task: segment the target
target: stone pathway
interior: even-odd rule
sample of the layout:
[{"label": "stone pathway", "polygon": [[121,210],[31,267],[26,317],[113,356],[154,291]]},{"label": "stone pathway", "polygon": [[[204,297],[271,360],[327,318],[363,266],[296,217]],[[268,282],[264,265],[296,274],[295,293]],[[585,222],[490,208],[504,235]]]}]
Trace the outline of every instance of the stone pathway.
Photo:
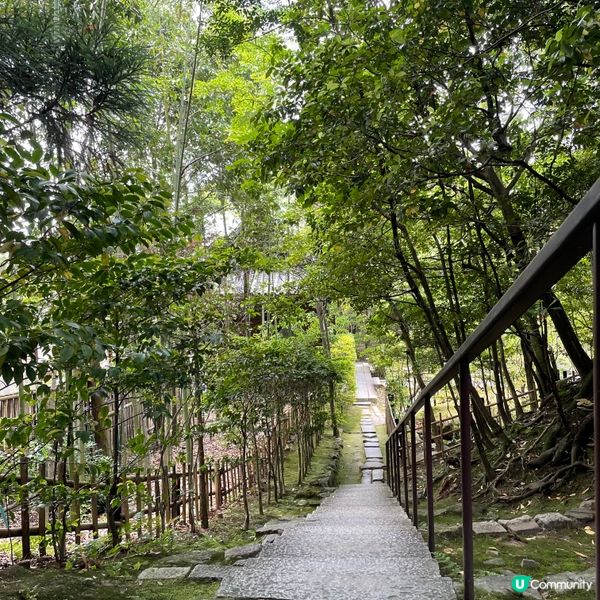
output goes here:
[{"label": "stone pathway", "polygon": [[362,483],[367,484],[384,481],[384,466],[382,454],[374,423],[369,409],[364,408],[361,420],[361,429],[363,440],[363,447],[365,455],[365,463],[361,466],[362,478]]},{"label": "stone pathway", "polygon": [[451,579],[441,577],[437,562],[432,558],[422,538],[383,482],[384,478],[384,463],[371,410],[377,396],[368,364],[359,362],[356,366],[357,404],[363,407],[361,429],[365,459],[362,469],[362,484],[340,486],[307,518],[282,525],[278,522],[267,524],[259,534],[267,536],[280,533],[263,546],[259,556],[248,560],[225,574],[217,597],[224,600],[393,600],[454,600],[456,596]]},{"label": "stone pathway", "polygon": [[367,407],[372,403],[377,401],[377,393],[371,373],[369,364],[365,362],[357,362],[355,366],[356,390],[356,398],[355,405]]},{"label": "stone pathway", "polygon": [[422,538],[383,483],[346,485],[340,487],[310,515],[285,528],[281,536],[264,546],[259,556],[245,561],[244,565],[231,569],[224,577],[217,597],[224,600],[255,600],[259,599],[300,600],[455,600],[455,595],[451,580],[441,577],[437,563],[432,558]]}]

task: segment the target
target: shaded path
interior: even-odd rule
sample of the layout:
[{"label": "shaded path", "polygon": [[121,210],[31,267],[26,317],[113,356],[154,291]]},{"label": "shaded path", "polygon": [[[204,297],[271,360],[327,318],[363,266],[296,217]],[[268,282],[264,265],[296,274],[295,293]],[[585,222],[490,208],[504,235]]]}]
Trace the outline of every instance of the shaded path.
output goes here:
[{"label": "shaded path", "polygon": [[[363,448],[363,484],[342,485],[311,514],[286,528],[280,537],[264,545],[259,556],[245,561],[243,565],[231,569],[223,579],[217,598],[232,600],[456,600],[451,579],[441,577],[437,563],[431,556],[425,543],[387,487],[383,482],[383,461],[370,410],[365,406],[361,420]],[[368,364],[356,363],[357,399],[369,403],[377,399]]]},{"label": "shaded path", "polygon": [[383,483],[370,485],[355,484],[342,486],[308,517],[289,528],[274,542],[265,545],[259,557],[247,560],[244,566],[232,569],[229,575],[224,578],[217,598],[237,599],[318,600],[447,600],[456,598],[451,581],[440,576],[438,565],[431,557],[422,539]]},{"label": "shaded path", "polygon": [[367,403],[376,402],[377,398],[377,395],[375,387],[371,374],[369,364],[365,362],[357,362],[355,366],[356,390],[356,402],[360,404]]}]

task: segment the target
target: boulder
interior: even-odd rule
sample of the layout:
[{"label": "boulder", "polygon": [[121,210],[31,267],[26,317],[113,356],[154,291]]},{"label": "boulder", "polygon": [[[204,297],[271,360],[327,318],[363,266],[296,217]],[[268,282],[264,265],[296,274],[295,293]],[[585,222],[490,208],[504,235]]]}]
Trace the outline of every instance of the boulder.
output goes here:
[{"label": "boulder", "polygon": [[595,511],[595,500],[593,499],[589,499],[591,500],[586,500],[581,502],[579,508],[582,510],[591,511]]},{"label": "boulder", "polygon": [[505,561],[500,557],[495,557],[484,561],[483,564],[487,566],[492,566],[494,567],[499,566],[503,566],[505,565]]},{"label": "boulder", "polygon": [[532,559],[524,558],[523,558],[521,562],[521,567],[525,569],[535,569],[539,567],[540,566],[538,562]]}]

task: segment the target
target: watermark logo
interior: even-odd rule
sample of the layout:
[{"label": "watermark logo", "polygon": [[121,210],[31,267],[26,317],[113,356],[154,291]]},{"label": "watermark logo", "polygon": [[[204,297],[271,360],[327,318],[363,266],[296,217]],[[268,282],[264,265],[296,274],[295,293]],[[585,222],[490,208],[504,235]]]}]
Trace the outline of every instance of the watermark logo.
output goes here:
[{"label": "watermark logo", "polygon": [[526,592],[529,588],[536,590],[560,592],[576,590],[582,590],[591,591],[593,584],[592,582],[582,577],[578,577],[575,579],[570,579],[562,581],[553,579],[549,581],[545,580],[532,579],[532,577],[523,575],[515,575],[511,582],[513,591],[521,594]]},{"label": "watermark logo", "polygon": [[524,593],[528,588],[530,582],[532,578],[530,576],[520,575],[515,575],[512,580],[512,588],[515,592],[520,593]]}]

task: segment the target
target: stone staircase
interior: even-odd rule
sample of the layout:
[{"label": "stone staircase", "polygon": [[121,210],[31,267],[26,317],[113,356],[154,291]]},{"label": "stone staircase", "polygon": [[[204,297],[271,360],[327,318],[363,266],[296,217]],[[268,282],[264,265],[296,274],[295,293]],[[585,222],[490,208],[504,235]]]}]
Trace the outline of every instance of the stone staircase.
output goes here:
[{"label": "stone staircase", "polygon": [[422,538],[383,483],[342,485],[311,514],[288,528],[274,542],[265,544],[259,556],[247,560],[240,566],[231,569],[223,579],[217,598],[235,600],[448,600],[456,598],[451,580],[441,577],[438,565],[431,556]]}]

